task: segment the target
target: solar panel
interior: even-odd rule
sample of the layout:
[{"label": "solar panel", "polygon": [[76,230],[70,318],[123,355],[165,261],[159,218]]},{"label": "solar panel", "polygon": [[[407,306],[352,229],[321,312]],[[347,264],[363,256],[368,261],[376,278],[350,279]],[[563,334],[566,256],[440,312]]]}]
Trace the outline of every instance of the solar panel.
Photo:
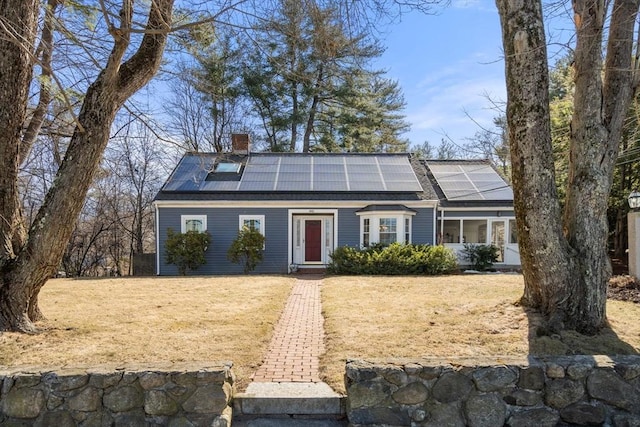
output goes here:
[{"label": "solar panel", "polygon": [[448,200],[453,201],[505,200],[513,200],[513,194],[509,186],[495,170],[489,164],[467,163],[449,163],[445,164],[431,163],[426,163]]},{"label": "solar panel", "polygon": [[280,157],[270,156],[255,156],[255,155],[251,157],[251,163],[253,166],[262,165],[270,165],[279,163],[280,159]]},{"label": "solar panel", "polygon": [[204,181],[206,177],[213,167],[213,158],[208,157],[195,154],[188,154],[183,157],[163,188],[164,191],[198,191],[200,183]]},{"label": "solar panel", "polygon": [[203,181],[197,190],[204,191],[232,191],[238,189],[239,181]]},{"label": "solar panel", "polygon": [[314,173],[316,173],[337,174],[344,176],[345,172],[344,164],[319,164],[318,162],[314,162]]},{"label": "solar panel", "polygon": [[212,171],[217,155],[213,154],[188,154],[183,157],[164,187],[164,191],[315,191],[328,192],[332,191],[421,192],[422,188],[415,175],[406,155],[398,154],[361,155],[345,154],[288,154],[265,153],[251,155],[246,162],[239,182],[218,180],[205,181],[206,175]]},{"label": "solar panel", "polygon": [[239,191],[273,191],[274,187],[274,183],[270,182],[250,181],[249,182],[241,181],[240,185],[238,188]]},{"label": "solar panel", "polygon": [[375,156],[371,156],[345,155],[345,161],[346,159],[348,165],[376,165],[376,158]]},{"label": "solar panel", "polygon": [[343,156],[316,156],[318,157],[314,157],[314,164],[320,166],[320,165],[324,166],[333,165],[343,165],[344,163]]},{"label": "solar panel", "polygon": [[282,163],[291,164],[308,164],[312,162],[311,158],[312,156],[307,154],[304,154],[300,155],[286,156],[282,157]]},{"label": "solar panel", "polygon": [[297,173],[295,174],[309,173],[311,169],[311,164],[289,164],[283,163],[280,167],[279,172],[282,173]]},{"label": "solar panel", "polygon": [[308,181],[278,181],[276,189],[278,191],[311,191],[311,183]]},{"label": "solar panel", "polygon": [[274,182],[275,178],[277,175],[275,171],[264,171],[266,172],[260,171],[248,170],[243,174],[242,181],[244,182],[251,181],[270,182]]},{"label": "solar panel", "polygon": [[348,191],[349,189],[345,180],[333,180],[335,181],[328,180],[318,181],[314,180],[313,187],[314,191],[328,192],[335,191]]}]

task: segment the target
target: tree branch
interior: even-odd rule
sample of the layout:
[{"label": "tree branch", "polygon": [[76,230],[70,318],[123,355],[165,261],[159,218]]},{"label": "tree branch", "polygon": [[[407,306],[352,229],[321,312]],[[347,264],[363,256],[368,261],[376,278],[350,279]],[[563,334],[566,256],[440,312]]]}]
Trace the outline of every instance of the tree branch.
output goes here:
[{"label": "tree branch", "polygon": [[46,112],[51,101],[51,84],[52,74],[51,63],[53,51],[53,43],[54,15],[57,8],[60,4],[60,0],[48,0],[45,10],[44,24],[40,42],[36,52],[41,52],[40,64],[41,68],[39,99],[22,139],[20,147],[18,164],[22,164],[29,154],[43,123]]}]

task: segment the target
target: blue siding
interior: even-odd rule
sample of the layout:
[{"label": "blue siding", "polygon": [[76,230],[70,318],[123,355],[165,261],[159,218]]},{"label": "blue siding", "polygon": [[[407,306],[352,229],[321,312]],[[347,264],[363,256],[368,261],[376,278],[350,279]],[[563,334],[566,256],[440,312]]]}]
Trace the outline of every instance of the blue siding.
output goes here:
[{"label": "blue siding", "polygon": [[338,237],[337,246],[349,246],[358,247],[360,244],[360,219],[355,212],[361,208],[357,208],[355,209],[338,209]]},{"label": "blue siding", "polygon": [[273,208],[159,208],[159,231],[160,275],[174,275],[178,274],[176,266],[167,265],[164,259],[164,243],[167,237],[167,228],[171,228],[177,231],[181,231],[181,215],[207,215],[207,228],[212,237],[212,241],[205,255],[206,263],[197,270],[196,274],[239,274],[243,272],[243,266],[228,261],[226,257],[227,250],[237,235],[239,226],[239,215],[265,215],[265,248],[263,261],[256,268],[255,273],[287,273],[287,252],[288,248],[287,235],[287,209]]},{"label": "blue siding", "polygon": [[[240,215],[265,215],[265,236],[266,240],[263,262],[256,268],[255,273],[285,274],[288,270],[288,235],[288,208],[174,208],[158,207],[159,270],[161,275],[178,275],[176,266],[166,264],[164,257],[164,245],[167,238],[167,229],[171,228],[175,231],[181,231],[181,215],[207,215],[207,228],[212,237],[212,241],[205,255],[206,264],[200,267],[194,274],[210,275],[215,274],[243,274],[243,267],[228,261],[226,257],[227,250],[237,235]],[[338,246],[358,246],[360,242],[360,219],[356,212],[359,208],[338,209]],[[413,218],[413,243],[434,243],[433,208],[421,208]]]},{"label": "blue siding", "polygon": [[417,214],[413,217],[412,224],[413,229],[412,232],[412,243],[417,244],[434,244],[434,210],[432,207],[427,209],[418,209]]}]

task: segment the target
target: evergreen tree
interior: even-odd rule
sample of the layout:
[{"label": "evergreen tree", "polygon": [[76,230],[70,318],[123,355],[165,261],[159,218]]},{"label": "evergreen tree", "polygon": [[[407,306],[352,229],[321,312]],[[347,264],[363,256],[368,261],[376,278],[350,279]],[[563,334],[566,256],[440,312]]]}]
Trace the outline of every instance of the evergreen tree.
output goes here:
[{"label": "evergreen tree", "polygon": [[405,105],[405,101],[397,81],[382,78],[381,73],[361,72],[349,77],[337,91],[340,95],[327,111],[321,114],[322,121],[319,127],[320,138],[313,151],[372,152],[403,152],[408,150],[409,144],[408,140],[401,138],[402,134],[408,130],[409,126],[401,112]]}]

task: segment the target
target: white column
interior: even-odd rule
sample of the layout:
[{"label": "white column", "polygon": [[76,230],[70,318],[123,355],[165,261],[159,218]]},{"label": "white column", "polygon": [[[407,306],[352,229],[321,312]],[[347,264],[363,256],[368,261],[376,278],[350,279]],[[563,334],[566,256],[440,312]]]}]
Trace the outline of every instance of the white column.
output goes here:
[{"label": "white column", "polygon": [[628,215],[628,258],[629,274],[635,277],[639,277],[640,269],[640,212],[636,211],[631,211]]}]

